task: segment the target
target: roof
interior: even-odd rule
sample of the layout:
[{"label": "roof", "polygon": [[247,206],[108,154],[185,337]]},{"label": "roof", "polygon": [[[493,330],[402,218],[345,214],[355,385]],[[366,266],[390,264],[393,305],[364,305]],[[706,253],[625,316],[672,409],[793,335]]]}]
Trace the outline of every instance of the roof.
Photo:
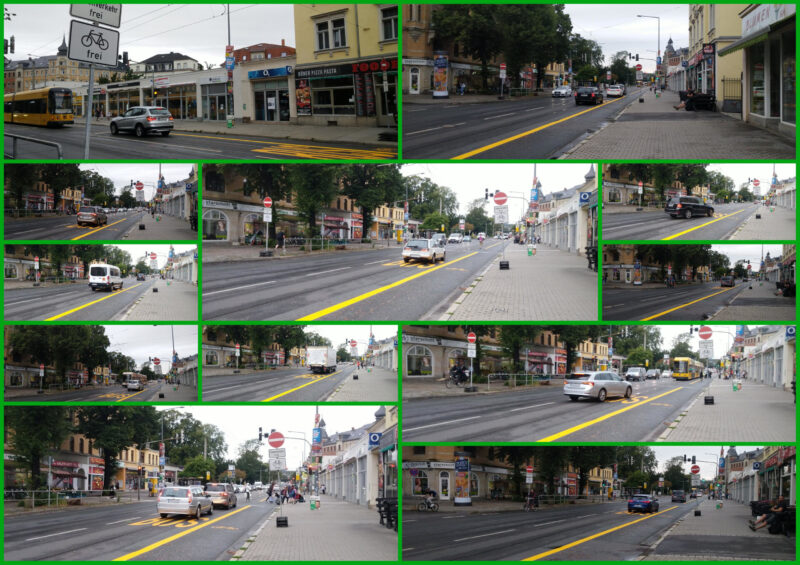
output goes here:
[{"label": "roof", "polygon": [[171,53],[158,54],[151,57],[140,62],[143,64],[149,64],[173,62],[179,60],[189,60],[197,62],[197,60],[191,57],[184,55],[180,53],[170,52]]}]

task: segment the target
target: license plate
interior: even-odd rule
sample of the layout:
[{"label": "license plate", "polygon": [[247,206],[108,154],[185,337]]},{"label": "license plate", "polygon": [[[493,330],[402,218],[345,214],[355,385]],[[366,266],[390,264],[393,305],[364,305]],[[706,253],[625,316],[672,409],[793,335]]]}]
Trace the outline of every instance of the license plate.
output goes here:
[{"label": "license plate", "polygon": [[172,503],[176,503],[179,501],[176,499],[172,498],[167,500],[169,501],[167,502]]}]

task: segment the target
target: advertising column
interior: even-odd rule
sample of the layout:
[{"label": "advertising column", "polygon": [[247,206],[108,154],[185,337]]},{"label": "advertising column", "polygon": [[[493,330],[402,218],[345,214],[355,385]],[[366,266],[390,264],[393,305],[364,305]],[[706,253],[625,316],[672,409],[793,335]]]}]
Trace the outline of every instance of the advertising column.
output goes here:
[{"label": "advertising column", "polygon": [[466,453],[462,452],[455,452],[456,457],[454,465],[455,475],[454,504],[457,506],[471,506],[470,489],[470,461]]},{"label": "advertising column", "polygon": [[448,85],[448,67],[449,67],[447,54],[443,53],[435,53],[433,60],[433,77],[432,94],[433,98],[449,98]]}]

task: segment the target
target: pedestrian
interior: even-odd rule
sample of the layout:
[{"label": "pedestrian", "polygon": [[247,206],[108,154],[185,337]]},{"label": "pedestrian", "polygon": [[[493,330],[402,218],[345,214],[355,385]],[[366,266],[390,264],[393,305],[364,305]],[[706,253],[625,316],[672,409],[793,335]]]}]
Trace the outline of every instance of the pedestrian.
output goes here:
[{"label": "pedestrian", "polygon": [[275,248],[277,251],[280,247],[281,248],[285,251],[285,235],[283,231],[278,231],[276,235],[276,244]]},{"label": "pedestrian", "polygon": [[101,109],[99,105],[98,105],[95,111],[95,116],[97,121],[98,120],[99,121],[101,114]]},{"label": "pedestrian", "polygon": [[694,111],[694,103],[693,99],[695,95],[694,89],[688,89],[686,93],[686,99],[678,105],[673,107],[677,110],[685,108],[688,111]]}]

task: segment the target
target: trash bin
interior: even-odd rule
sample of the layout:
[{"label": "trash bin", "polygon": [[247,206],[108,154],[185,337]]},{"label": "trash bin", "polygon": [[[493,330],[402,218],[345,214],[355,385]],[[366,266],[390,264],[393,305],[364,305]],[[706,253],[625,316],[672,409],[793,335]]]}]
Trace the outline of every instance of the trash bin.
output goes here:
[{"label": "trash bin", "polygon": [[312,510],[319,509],[320,507],[320,501],[318,496],[311,496],[309,497],[310,503],[310,509]]},{"label": "trash bin", "polygon": [[536,253],[536,246],[532,244],[530,244],[527,246],[528,256],[534,256]]},{"label": "trash bin", "polygon": [[733,391],[740,391],[742,386],[742,384],[741,380],[734,380],[733,383]]}]

